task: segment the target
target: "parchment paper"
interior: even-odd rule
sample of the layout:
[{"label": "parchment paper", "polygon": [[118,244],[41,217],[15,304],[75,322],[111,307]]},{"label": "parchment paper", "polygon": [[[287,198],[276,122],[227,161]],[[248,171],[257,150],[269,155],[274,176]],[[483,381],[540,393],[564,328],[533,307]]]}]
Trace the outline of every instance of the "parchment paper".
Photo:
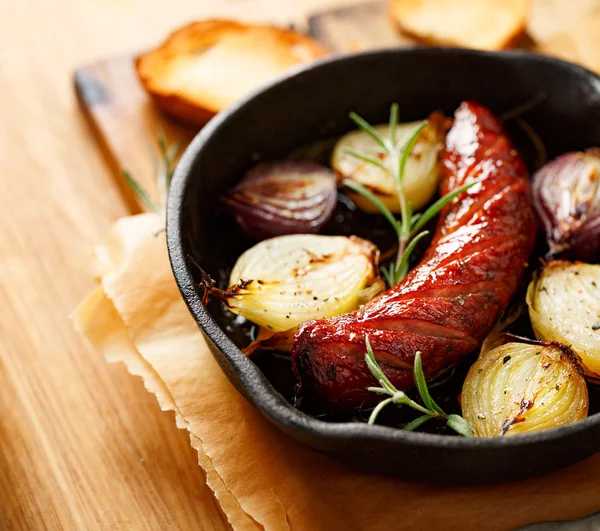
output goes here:
[{"label": "parchment paper", "polygon": [[206,471],[207,480],[234,529],[302,530],[359,529],[495,530],[512,529],[534,522],[578,518],[600,510],[600,454],[584,462],[551,475],[512,484],[471,488],[452,488],[410,483],[357,471],[296,443],[277,430],[232,387],[212,357],[201,334],[179,294],[169,265],[162,221],[151,213],[120,220],[104,243],[96,248],[95,255],[99,286],[77,309],[74,316],[76,328],[109,361],[123,361],[131,373],[142,377],[148,390],[156,395],[162,409],[175,411],[178,427],[189,430],[191,444],[198,451],[199,463]]}]

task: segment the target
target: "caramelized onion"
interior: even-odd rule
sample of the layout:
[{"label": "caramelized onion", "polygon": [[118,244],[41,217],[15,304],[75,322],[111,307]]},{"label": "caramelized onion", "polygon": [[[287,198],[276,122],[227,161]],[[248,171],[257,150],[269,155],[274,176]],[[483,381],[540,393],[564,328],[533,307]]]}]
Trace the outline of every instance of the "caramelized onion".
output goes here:
[{"label": "caramelized onion", "polygon": [[550,250],[547,258],[561,257],[595,262],[600,256],[600,148],[592,148],[582,152],[568,153],[560,156],[544,166],[533,177],[533,193],[534,205],[545,230]]},{"label": "caramelized onion", "polygon": [[586,374],[591,379],[600,379],[600,265],[594,265],[561,261],[552,261],[543,268],[530,284],[527,291],[527,301],[532,326],[537,337],[545,341],[556,341],[570,345],[582,360]]},{"label": "caramelized onion", "polygon": [[[394,179],[382,169],[352,155],[349,151],[358,153],[378,160],[387,167],[391,167],[389,157],[381,153],[380,147],[368,133],[362,130],[355,130],[343,136],[337,143],[334,149],[331,162],[332,166],[340,176],[354,181],[368,188],[394,213],[400,213],[398,195]],[[440,113],[434,113],[428,119],[428,124],[421,133],[408,159],[404,174],[403,187],[407,200],[411,202],[415,211],[425,206],[432,198],[437,190],[440,173],[439,155],[446,130],[445,119]],[[400,151],[406,143],[422,122],[398,123],[396,131],[396,145]],[[370,213],[377,213],[378,209],[369,201],[357,193],[347,192],[360,209]],[[373,126],[377,133],[389,142],[390,137],[389,124]]]},{"label": "caramelized onion", "polygon": [[252,238],[263,239],[281,235],[304,233],[316,233],[322,228],[332,215],[337,201],[336,178],[334,172],[323,166],[310,162],[298,162],[284,161],[260,164],[246,174],[238,185],[227,193],[222,199],[232,212],[240,228]]},{"label": "caramelized onion", "polygon": [[371,242],[355,237],[308,235],[282,236],[262,241],[242,254],[234,266],[230,278],[230,286],[222,298],[232,312],[243,316],[254,323],[276,332],[290,329],[309,319],[334,316],[348,312],[371,299],[385,288],[378,272],[378,250]]},{"label": "caramelized onion", "polygon": [[588,392],[577,357],[569,347],[556,343],[543,343],[505,334],[501,334],[487,340],[478,359],[470,369],[464,383],[461,398],[462,413],[476,436],[483,437],[507,436],[559,427],[585,418],[588,411]]}]

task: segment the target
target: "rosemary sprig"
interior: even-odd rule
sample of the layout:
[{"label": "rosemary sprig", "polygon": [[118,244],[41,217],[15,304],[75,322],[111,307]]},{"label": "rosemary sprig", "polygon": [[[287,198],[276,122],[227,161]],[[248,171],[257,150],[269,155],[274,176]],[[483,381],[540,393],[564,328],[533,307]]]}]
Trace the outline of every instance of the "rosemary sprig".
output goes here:
[{"label": "rosemary sprig", "polygon": [[[159,158],[154,160],[156,168],[159,192],[160,203],[155,202],[150,195],[130,173],[123,168],[122,175],[125,180],[132,190],[147,207],[151,211],[157,214],[161,212],[161,206],[166,204],[169,189],[180,150],[180,143],[169,144],[166,138],[164,131],[160,130],[157,134],[157,141]],[[152,151],[153,156],[155,151]]]},{"label": "rosemary sprig", "polygon": [[411,202],[407,199],[403,186],[403,181],[407,163],[420,134],[428,124],[427,120],[420,123],[406,143],[401,147],[397,146],[396,135],[398,120],[398,104],[394,103],[390,108],[389,131],[389,139],[378,134],[374,127],[360,116],[353,112],[349,115],[355,124],[372,138],[378,146],[379,152],[387,157],[387,164],[368,155],[351,150],[346,150],[347,154],[379,168],[384,171],[393,179],[400,204],[400,219],[398,220],[389,209],[374,193],[364,186],[349,179],[343,179],[342,184],[362,196],[373,204],[381,213],[391,225],[398,239],[398,250],[395,262],[387,268],[382,268],[382,274],[390,286],[397,284],[406,276],[409,270],[408,265],[410,256],[419,240],[427,235],[427,231],[420,231],[428,222],[440,212],[442,208],[460,194],[475,184],[475,182],[469,183],[457,189],[441,198],[429,207],[424,213],[413,215]]},{"label": "rosemary sprig", "polygon": [[169,145],[164,130],[159,130],[157,137],[157,142],[159,150],[160,159],[157,166],[157,171],[162,203],[166,204],[168,192],[175,169],[177,159],[180,149],[180,144],[177,142]]},{"label": "rosemary sprig", "polygon": [[430,395],[422,367],[421,354],[418,350],[415,355],[413,374],[415,384],[424,406],[412,400],[404,392],[397,390],[381,369],[376,360],[367,335],[365,339],[366,348],[365,361],[371,373],[380,383],[381,387],[368,387],[369,391],[383,395],[389,395],[389,397],[381,401],[373,410],[368,421],[370,425],[374,424],[380,412],[388,405],[392,403],[400,405],[407,405],[423,414],[404,426],[404,430],[413,431],[427,421],[434,418],[446,419],[446,425],[459,434],[466,437],[472,437],[473,434],[466,420],[458,414],[446,414]]},{"label": "rosemary sprig", "polygon": [[147,192],[131,174],[126,170],[122,170],[122,175],[125,180],[132,190],[138,197],[148,208],[151,211],[158,214],[160,210],[159,206],[157,204],[151,197]]}]

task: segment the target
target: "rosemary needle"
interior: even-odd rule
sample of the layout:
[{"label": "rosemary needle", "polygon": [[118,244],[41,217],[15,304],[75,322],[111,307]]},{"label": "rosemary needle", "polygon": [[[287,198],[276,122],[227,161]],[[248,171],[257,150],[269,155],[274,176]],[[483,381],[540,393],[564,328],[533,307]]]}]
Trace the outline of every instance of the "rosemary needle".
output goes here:
[{"label": "rosemary needle", "polygon": [[[164,131],[157,132],[157,142],[160,159],[154,159],[155,163],[160,194],[160,204],[156,203],[150,195],[132,175],[126,170],[122,170],[123,177],[132,190],[151,212],[160,213],[162,205],[166,204],[168,192],[174,172],[177,159],[180,149],[180,143],[168,144]],[[156,152],[152,151],[153,155]]]},{"label": "rosemary needle", "polygon": [[467,184],[442,197],[421,214],[413,215],[411,202],[407,200],[403,185],[404,176],[407,163],[421,133],[428,124],[427,120],[420,123],[402,148],[398,148],[396,141],[396,133],[398,122],[398,104],[394,103],[390,108],[389,131],[390,139],[383,138],[372,125],[359,115],[353,112],[349,115],[356,125],[371,137],[379,147],[382,154],[387,157],[387,165],[369,155],[351,150],[346,150],[347,154],[376,167],[387,173],[394,181],[400,206],[400,220],[396,219],[389,209],[375,194],[361,184],[346,179],[341,183],[372,203],[381,213],[391,225],[398,239],[398,250],[395,262],[388,269],[382,268],[382,274],[390,287],[402,280],[408,273],[408,265],[410,256],[419,240],[427,235],[427,231],[420,230],[457,196],[474,185],[476,181]]}]

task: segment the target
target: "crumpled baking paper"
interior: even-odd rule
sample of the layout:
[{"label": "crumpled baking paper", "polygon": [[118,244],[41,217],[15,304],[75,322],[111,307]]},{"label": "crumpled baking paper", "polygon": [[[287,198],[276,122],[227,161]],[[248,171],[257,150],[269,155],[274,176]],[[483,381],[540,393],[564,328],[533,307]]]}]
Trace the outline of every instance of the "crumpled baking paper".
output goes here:
[{"label": "crumpled baking paper", "polygon": [[211,355],[201,333],[181,298],[170,269],[162,220],[153,213],[119,219],[107,239],[94,250],[98,286],[75,311],[74,322],[81,335],[110,362],[122,361],[131,373],[142,377],[148,391],[155,394],[162,410],[174,410],[178,427],[189,431],[191,444],[198,452],[199,464],[206,472],[207,482],[234,529],[300,530],[407,529],[448,530],[511,529],[534,522],[573,519],[590,514],[600,509],[598,482],[600,475],[600,454],[572,467],[553,474],[517,483],[469,488],[444,487],[405,482],[360,471],[337,462],[291,440],[273,426],[233,388]]}]

